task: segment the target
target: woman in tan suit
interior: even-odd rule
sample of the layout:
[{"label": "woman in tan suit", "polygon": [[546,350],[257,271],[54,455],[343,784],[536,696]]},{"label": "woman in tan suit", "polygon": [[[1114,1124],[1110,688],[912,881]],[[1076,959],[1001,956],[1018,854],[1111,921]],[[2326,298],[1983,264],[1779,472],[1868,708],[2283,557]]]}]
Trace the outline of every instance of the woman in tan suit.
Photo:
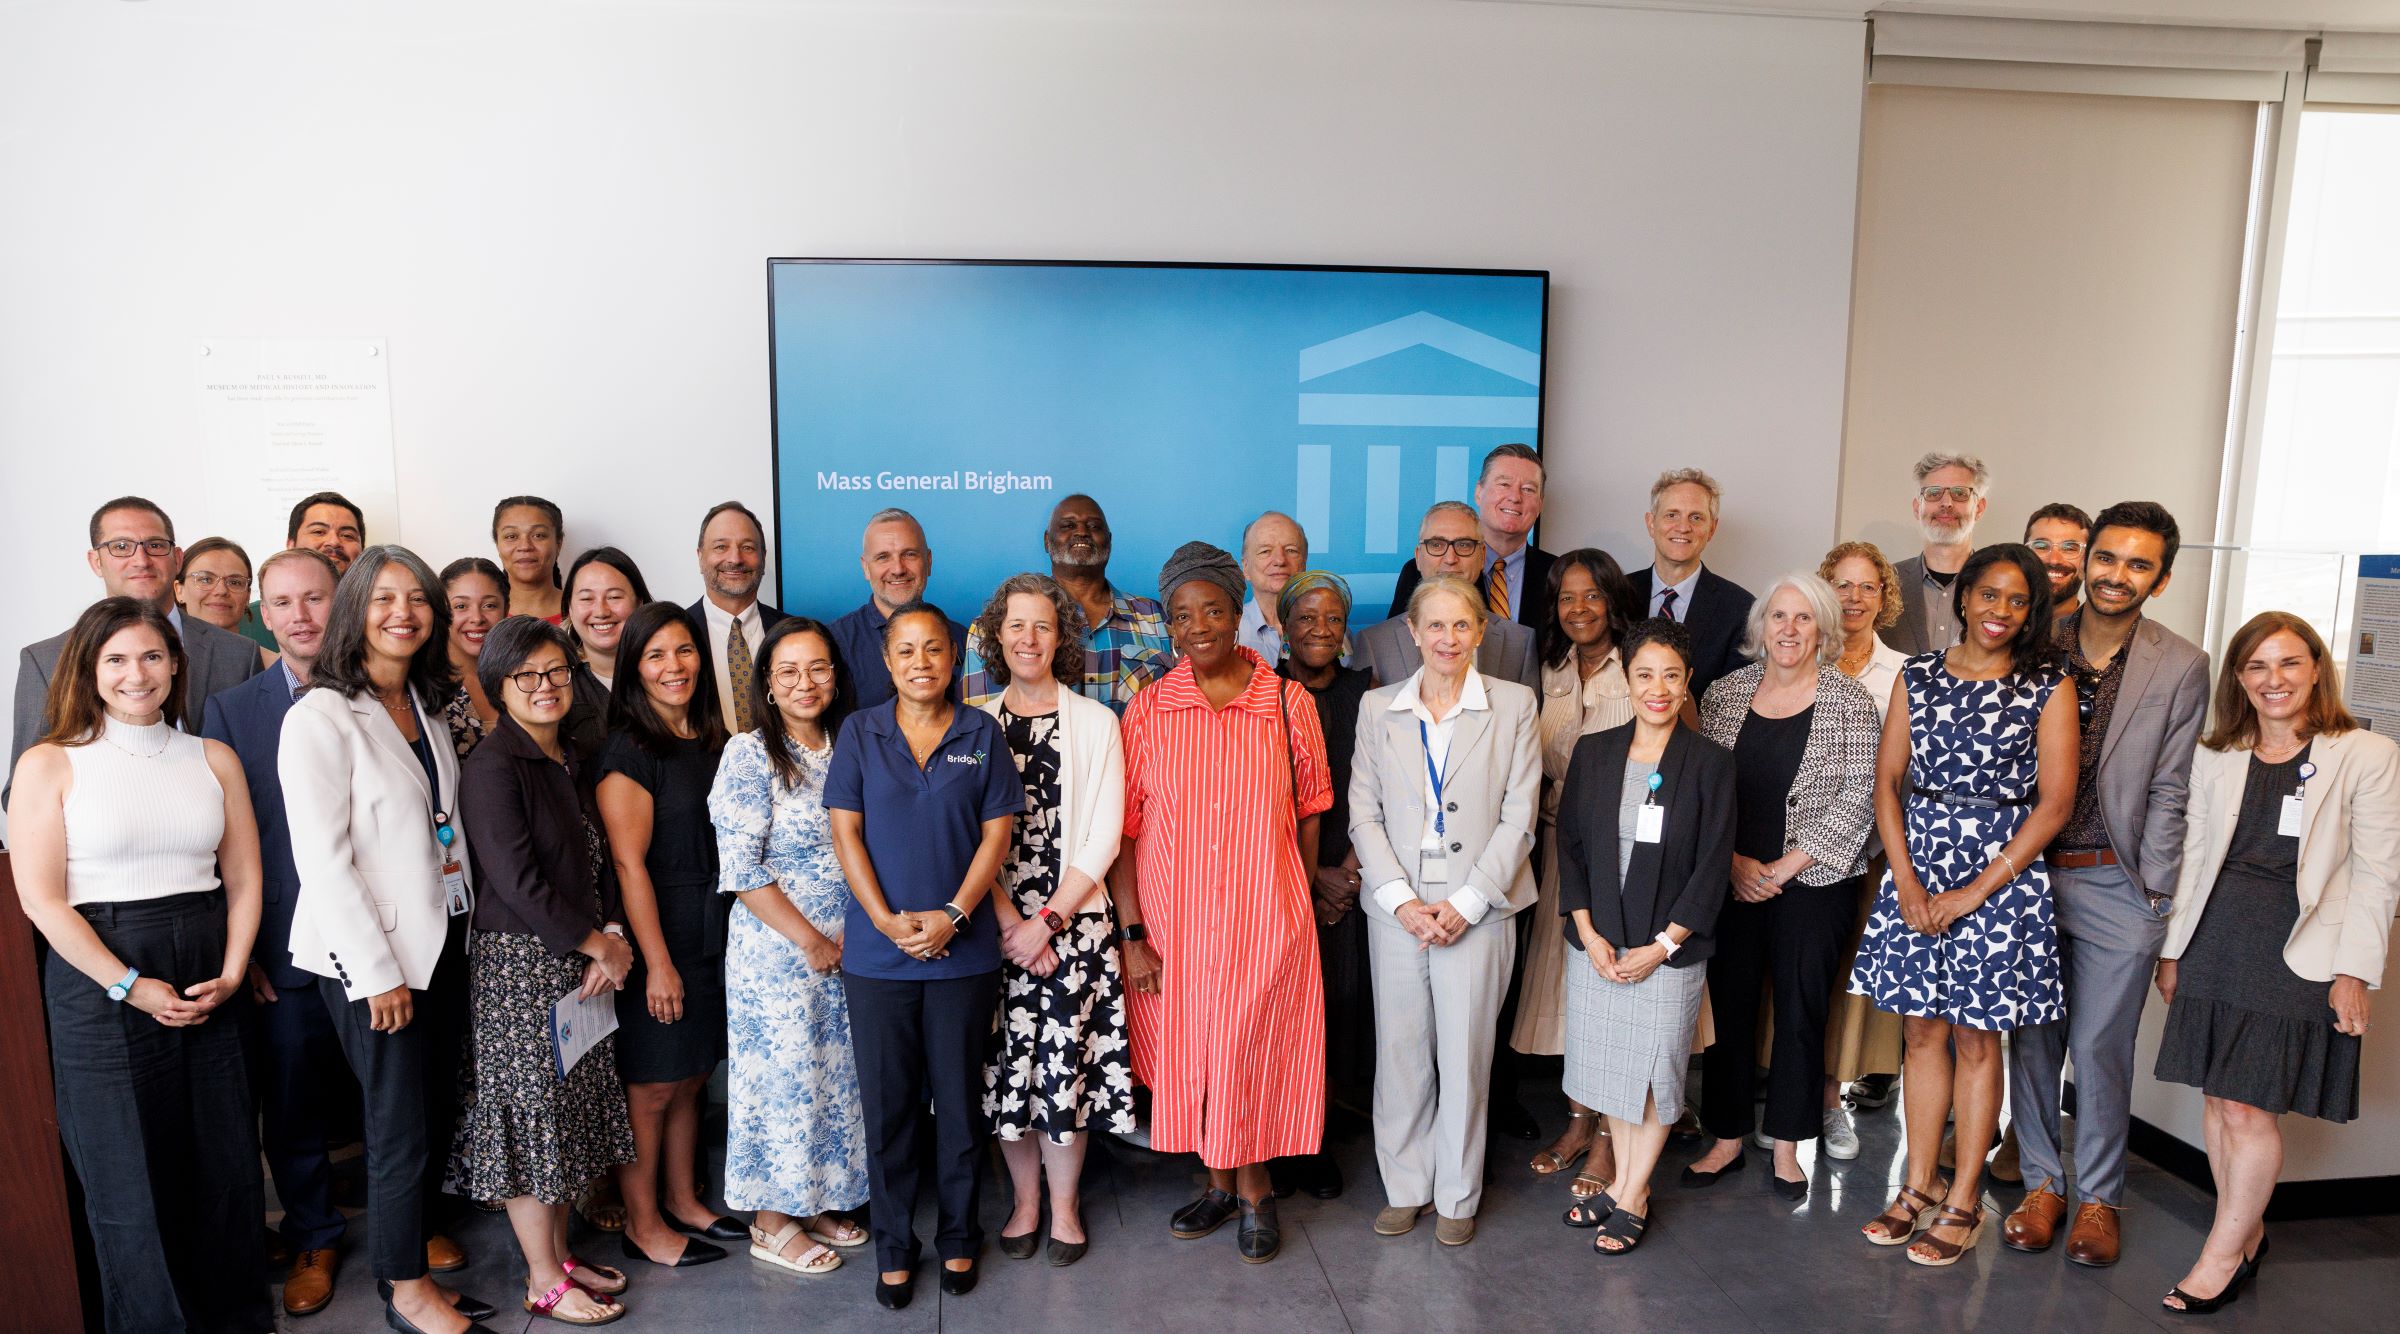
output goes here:
[{"label": "woman in tan suit", "polygon": [[2214,1221],[2196,1264],[2162,1301],[2171,1312],[2208,1313],[2235,1299],[2266,1253],[2262,1218],[2282,1165],[2280,1114],[2289,1111],[2341,1123],[2357,1115],[2360,1043],[2367,1028],[2370,990],[2379,987],[2400,883],[2400,746],[2361,727],[2343,706],[2335,669],[2317,632],[2295,615],[2269,611],[2253,618],[2232,637],[2215,691],[2213,725],[2194,755],[2181,874],[2156,982],[2169,1007],[2156,1077],[2205,1090],[2205,1136],[2218,1199]]}]

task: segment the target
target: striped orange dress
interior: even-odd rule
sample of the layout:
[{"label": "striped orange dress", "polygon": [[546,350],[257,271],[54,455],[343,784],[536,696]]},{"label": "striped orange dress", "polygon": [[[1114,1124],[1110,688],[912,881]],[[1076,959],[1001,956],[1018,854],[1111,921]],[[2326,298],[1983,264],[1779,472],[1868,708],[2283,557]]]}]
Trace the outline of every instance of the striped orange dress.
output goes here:
[{"label": "striped orange dress", "polygon": [[1152,1147],[1161,1152],[1198,1152],[1206,1165],[1222,1169],[1319,1150],[1324,1108],[1323,994],[1307,874],[1296,843],[1297,819],[1324,812],[1333,800],[1320,720],[1304,686],[1279,678],[1255,652],[1242,648],[1255,669],[1248,687],[1221,711],[1209,707],[1186,661],[1133,697],[1123,721],[1127,776],[1124,835],[1138,840],[1136,870],[1141,915],[1162,964],[1160,991],[1127,996],[1134,1068],[1153,1092]]}]

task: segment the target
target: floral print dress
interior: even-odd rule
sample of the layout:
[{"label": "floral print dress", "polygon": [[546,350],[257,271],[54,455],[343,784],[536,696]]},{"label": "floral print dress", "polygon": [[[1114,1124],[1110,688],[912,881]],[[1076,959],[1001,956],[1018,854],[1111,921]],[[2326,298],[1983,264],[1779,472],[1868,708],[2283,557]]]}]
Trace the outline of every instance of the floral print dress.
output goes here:
[{"label": "floral print dress", "polygon": [[[796,1217],[860,1207],[869,1197],[863,1105],[841,972],[815,972],[797,946],[737,902],[730,916],[725,961],[727,1005],[728,1105],[724,1192],[728,1208],[765,1209]],[[833,849],[821,792],[831,748],[820,754],[795,746],[801,781],[788,786],[776,778],[760,733],[734,736],[724,752],[707,805],[718,843],[721,893],[782,892],[816,929],[839,944],[850,894]]]}]

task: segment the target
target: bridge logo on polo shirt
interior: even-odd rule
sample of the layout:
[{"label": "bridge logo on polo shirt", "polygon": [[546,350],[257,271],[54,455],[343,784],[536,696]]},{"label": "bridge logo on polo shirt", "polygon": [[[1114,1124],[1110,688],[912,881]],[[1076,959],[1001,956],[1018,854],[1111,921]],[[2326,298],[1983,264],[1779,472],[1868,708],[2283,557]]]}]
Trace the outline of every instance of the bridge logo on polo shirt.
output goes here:
[{"label": "bridge logo on polo shirt", "polygon": [[945,762],[958,764],[979,765],[985,762],[988,752],[980,750],[971,754],[950,754],[943,757]]}]

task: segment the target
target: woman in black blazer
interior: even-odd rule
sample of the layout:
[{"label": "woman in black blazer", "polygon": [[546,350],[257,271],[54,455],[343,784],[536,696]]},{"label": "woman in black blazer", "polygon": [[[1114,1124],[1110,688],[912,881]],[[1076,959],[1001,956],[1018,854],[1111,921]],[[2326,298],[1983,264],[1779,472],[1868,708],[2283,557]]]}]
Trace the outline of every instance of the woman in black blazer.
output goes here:
[{"label": "woman in black blazer", "polygon": [[1570,1098],[1605,1115],[1615,1152],[1615,1177],[1604,1190],[1575,1204],[1565,1216],[1571,1225],[1600,1228],[1594,1247],[1603,1254],[1623,1254],[1638,1245],[1646,1229],[1652,1175],[1672,1124],[1682,1115],[1684,1075],[1703,994],[1717,913],[1727,893],[1734,832],[1734,770],[1731,755],[1679,722],[1690,690],[1691,639],[1681,624],[1657,617],[1635,625],[1621,646],[1636,714],[1632,723],[1578,741],[1565,782],[1558,821],[1560,902],[1569,944],[1583,954],[1566,968],[1565,1091]]}]

